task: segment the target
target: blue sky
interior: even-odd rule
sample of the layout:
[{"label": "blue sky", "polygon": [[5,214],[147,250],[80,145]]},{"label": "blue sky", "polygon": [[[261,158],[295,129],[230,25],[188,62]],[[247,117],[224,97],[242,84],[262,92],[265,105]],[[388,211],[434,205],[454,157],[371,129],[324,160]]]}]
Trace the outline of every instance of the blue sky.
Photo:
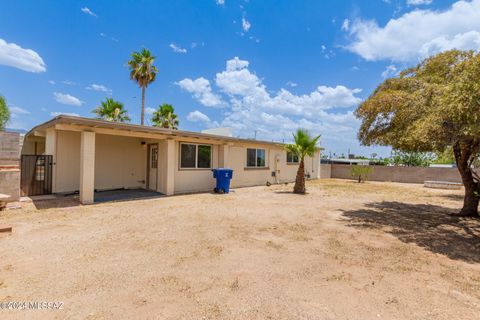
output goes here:
[{"label": "blue sky", "polygon": [[5,96],[12,111],[11,128],[28,129],[61,113],[93,117],[91,112],[105,97],[111,97],[124,103],[134,123],[139,123],[140,105],[140,89],[130,80],[126,64],[132,51],[146,47],[155,55],[159,74],[146,93],[146,106],[153,109],[162,103],[172,103],[180,118],[180,129],[197,131],[218,126],[230,126],[236,136],[250,138],[257,134],[257,138],[265,140],[290,141],[292,132],[299,126],[322,135],[322,144],[328,153],[346,154],[349,150],[354,153],[368,155],[374,152],[388,156],[389,148],[361,147],[356,138],[359,124],[352,112],[385,77],[395,76],[398,71],[432,54],[453,48],[480,49],[480,1],[404,0],[334,1],[212,0],[194,1],[0,1],[0,93]]}]

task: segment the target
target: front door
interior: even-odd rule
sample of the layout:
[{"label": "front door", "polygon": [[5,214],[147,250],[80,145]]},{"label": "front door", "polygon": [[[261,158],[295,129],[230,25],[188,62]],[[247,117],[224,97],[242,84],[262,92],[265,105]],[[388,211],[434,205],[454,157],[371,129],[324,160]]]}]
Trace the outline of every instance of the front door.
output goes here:
[{"label": "front door", "polygon": [[148,176],[148,189],[156,191],[157,187],[157,181],[158,159],[158,145],[156,144],[150,144],[149,147]]}]

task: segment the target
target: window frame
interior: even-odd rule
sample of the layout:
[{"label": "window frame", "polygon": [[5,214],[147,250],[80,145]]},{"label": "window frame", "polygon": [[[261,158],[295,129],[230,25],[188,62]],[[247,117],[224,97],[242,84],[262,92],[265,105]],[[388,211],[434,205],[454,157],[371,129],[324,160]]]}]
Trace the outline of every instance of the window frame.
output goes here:
[{"label": "window frame", "polygon": [[[180,142],[179,147],[179,159],[178,164],[179,170],[211,170],[213,166],[213,145],[211,144],[202,143],[186,142]],[[182,145],[194,145],[195,147],[195,166],[193,167],[182,167]],[[198,152],[199,146],[206,146],[210,148],[210,165],[207,169],[207,167],[198,167],[198,157],[199,153]]]},{"label": "window frame", "polygon": [[[296,155],[289,151],[287,151],[286,154],[286,163],[289,165],[298,165],[300,163],[300,159],[299,159],[298,155]],[[288,159],[288,155],[291,154],[292,156],[292,161],[289,161]],[[297,161],[293,161],[294,157],[297,157]]]},{"label": "window frame", "polygon": [[[263,148],[261,148],[247,147],[246,149],[245,168],[250,169],[268,169],[267,162],[267,149]],[[255,150],[255,166],[249,166],[248,163],[248,150]],[[258,154],[258,150],[263,150],[265,156],[264,157],[264,166],[258,166],[257,164]]]}]

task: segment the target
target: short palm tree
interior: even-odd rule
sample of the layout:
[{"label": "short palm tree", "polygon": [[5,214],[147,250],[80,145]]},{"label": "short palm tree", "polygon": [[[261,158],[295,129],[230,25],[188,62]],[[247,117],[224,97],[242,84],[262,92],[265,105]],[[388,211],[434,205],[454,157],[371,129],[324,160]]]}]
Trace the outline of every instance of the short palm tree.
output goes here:
[{"label": "short palm tree", "polygon": [[321,136],[311,137],[307,130],[302,129],[298,129],[295,134],[293,134],[295,143],[286,145],[285,148],[287,152],[290,152],[294,155],[298,156],[300,161],[293,192],[300,194],[305,194],[306,190],[305,185],[305,171],[304,160],[306,156],[313,156],[318,149],[317,144]]},{"label": "short palm tree", "polygon": [[123,104],[111,98],[107,98],[106,101],[102,101],[100,106],[99,106],[91,112],[96,114],[99,119],[103,119],[108,121],[121,122],[128,122],[131,120],[127,114],[127,110],[125,110]]},{"label": "short palm tree", "polygon": [[150,51],[145,48],[140,52],[133,52],[131,55],[132,59],[128,61],[128,65],[130,70],[130,79],[131,79],[138,83],[142,90],[141,122],[141,125],[144,125],[145,101],[145,90],[149,84],[154,81],[158,70],[153,64],[155,57],[151,55]]},{"label": "short palm tree", "polygon": [[153,114],[151,119],[153,126],[174,129],[178,129],[179,121],[176,114],[174,113],[174,109],[172,105],[168,104],[161,104],[158,108]]},{"label": "short palm tree", "polygon": [[5,130],[6,123],[8,122],[10,118],[10,113],[5,99],[1,94],[0,96],[0,131],[3,130]]}]

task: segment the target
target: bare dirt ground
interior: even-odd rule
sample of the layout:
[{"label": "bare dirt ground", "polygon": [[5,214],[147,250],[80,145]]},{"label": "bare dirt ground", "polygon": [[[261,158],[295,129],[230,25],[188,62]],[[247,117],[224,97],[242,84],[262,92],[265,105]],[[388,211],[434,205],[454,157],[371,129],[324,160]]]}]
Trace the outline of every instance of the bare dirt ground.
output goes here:
[{"label": "bare dirt ground", "polygon": [[308,183],[308,196],[290,194],[291,186],[257,187],[238,189],[228,195],[200,194],[81,206],[71,200],[47,202],[26,205],[20,210],[0,213],[0,222],[13,224],[13,234],[0,234],[0,301],[63,301],[62,310],[0,310],[0,319],[325,319],[480,319],[480,221],[450,217],[449,213],[460,209],[462,191],[435,190],[416,185],[370,182],[363,184],[343,180],[322,180]]}]

